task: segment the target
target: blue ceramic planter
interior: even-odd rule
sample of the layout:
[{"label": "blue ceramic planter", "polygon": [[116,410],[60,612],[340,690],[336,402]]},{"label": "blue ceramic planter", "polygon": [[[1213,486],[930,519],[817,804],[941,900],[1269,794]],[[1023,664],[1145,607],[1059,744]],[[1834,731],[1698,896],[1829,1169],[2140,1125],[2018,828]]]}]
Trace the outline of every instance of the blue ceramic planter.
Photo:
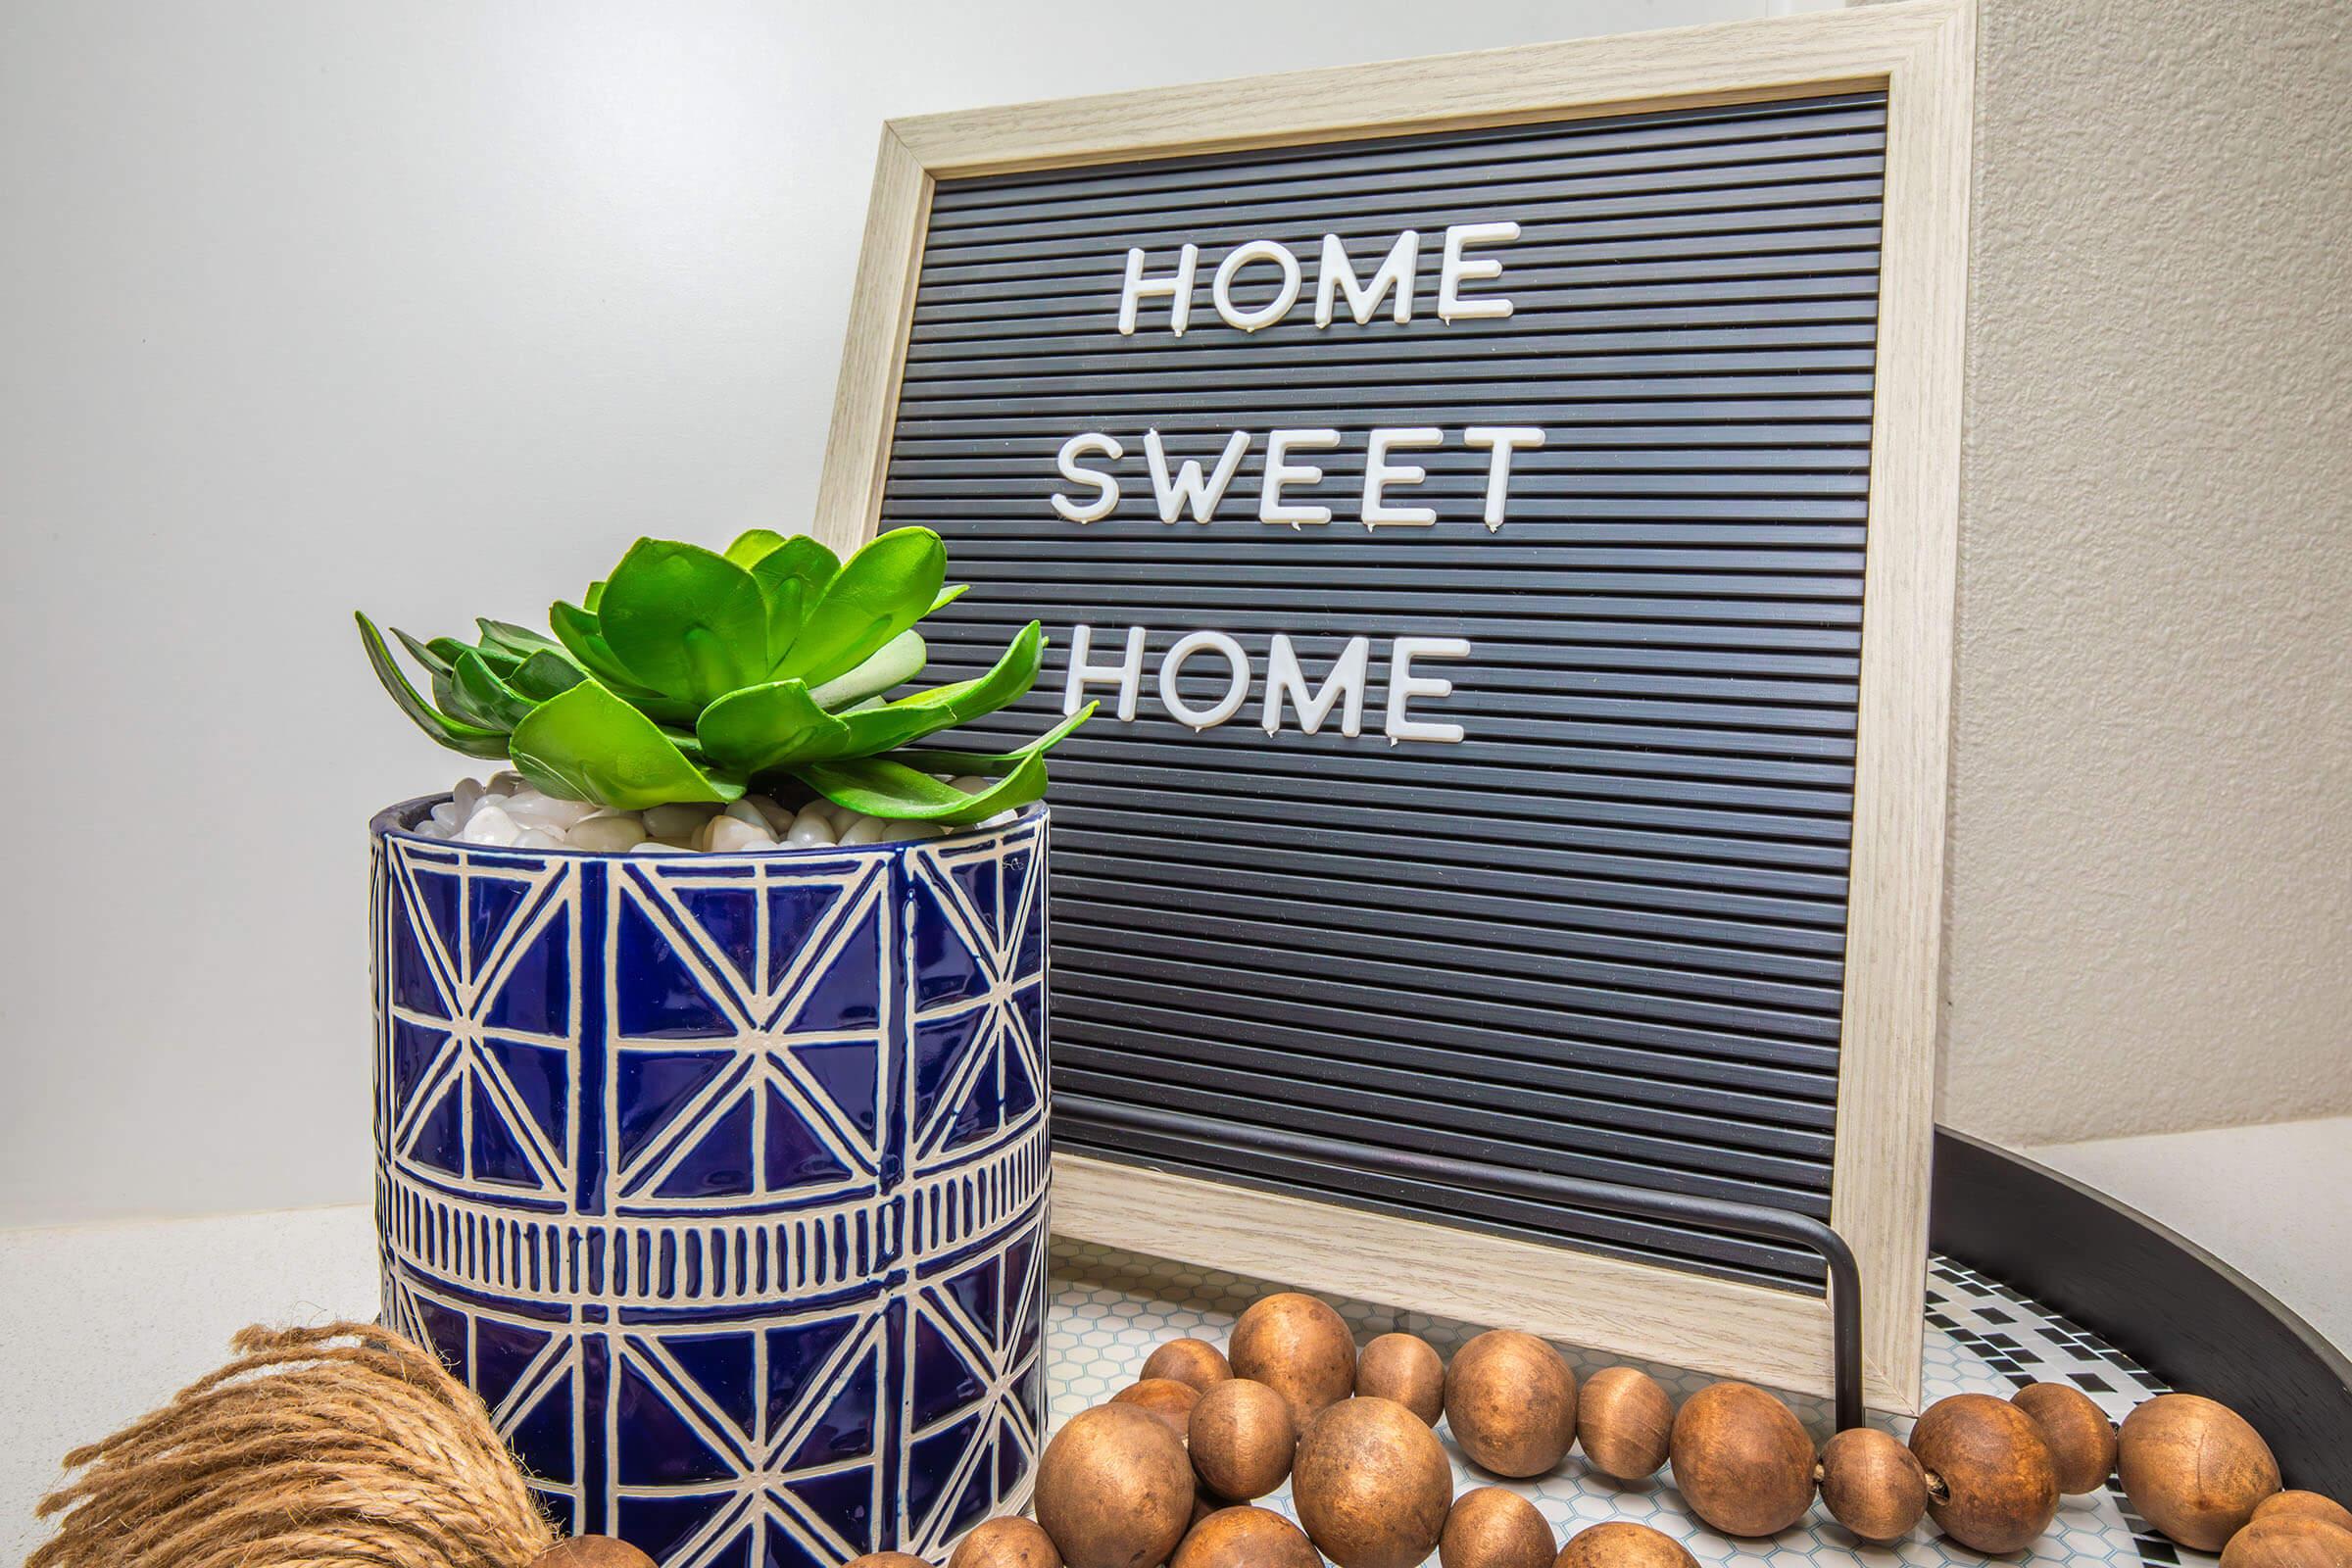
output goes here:
[{"label": "blue ceramic planter", "polygon": [[1043,1422],[1048,1155],[1045,1037],[1045,811],[1033,807],[1008,826],[916,844],[724,855],[635,856],[475,848],[408,835],[430,800],[396,807],[372,822],[378,1218],[387,1322],[430,1344],[481,1395],[565,1530],[620,1534],[671,1568],[833,1564],[881,1548],[932,1558],[972,1523],[1024,1502]]}]

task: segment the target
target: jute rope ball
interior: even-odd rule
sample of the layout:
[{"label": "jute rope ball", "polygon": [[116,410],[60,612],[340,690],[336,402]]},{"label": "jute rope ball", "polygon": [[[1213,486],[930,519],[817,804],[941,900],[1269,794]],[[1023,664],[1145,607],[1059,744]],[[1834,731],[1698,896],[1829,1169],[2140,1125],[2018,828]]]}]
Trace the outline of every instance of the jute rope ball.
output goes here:
[{"label": "jute rope ball", "polygon": [[1154,1349],[1142,1368],[1138,1380],[1169,1379],[1186,1384],[1204,1394],[1215,1384],[1233,1378],[1234,1372],[1225,1354],[1204,1341],[1187,1337],[1165,1342]]},{"label": "jute rope ball", "polygon": [[1541,1475],[1556,1466],[1574,1440],[1577,1428],[1578,1391],[1574,1373],[1554,1347],[1532,1335],[1510,1330],[1491,1330],[1477,1336],[1456,1352],[1445,1376],[1445,1416],[1455,1442],[1475,1464],[1495,1474],[1516,1479]]},{"label": "jute rope ball", "polygon": [[1176,1550],[1168,1568],[1323,1568],[1322,1560],[1304,1534],[1286,1517],[1254,1505],[1220,1508],[1196,1525]]},{"label": "jute rope ball", "polygon": [[1297,1448],[1292,1479],[1294,1507],[1312,1544],[1341,1568],[1412,1568],[1437,1548],[1452,1498],[1450,1463],[1432,1429],[1401,1404],[1379,1397],[1354,1397],[1330,1405],[1307,1426]]},{"label": "jute rope ball", "polygon": [[2215,1401],[2192,1395],[2171,1393],[2141,1403],[2123,1422],[2118,1437],[2118,1470],[2125,1492],[2140,1514],[2172,1540],[2200,1551],[2217,1551],[2248,1521],[2257,1505],[2280,1489],[2279,1471],[2268,1446],[2240,1416]]},{"label": "jute rope ball", "polygon": [[1234,1375],[1271,1386],[1290,1405],[1294,1423],[1301,1432],[1322,1409],[1353,1394],[1356,1369],[1355,1341],[1345,1320],[1327,1303],[1306,1295],[1286,1292],[1263,1297],[1243,1313],[1232,1331],[1228,1352]]},{"label": "jute rope ball", "polygon": [[2052,1459],[2037,1423],[2014,1404],[1988,1395],[1962,1394],[1936,1401],[1922,1414],[1911,1435],[1910,1449],[1933,1477],[1928,1509],[1940,1530],[1970,1548],[1992,1555],[2020,1550],[2043,1533],[2054,1518],[2060,1494]]},{"label": "jute rope ball", "polygon": [[167,1405],[103,1441],[66,1455],[66,1468],[79,1472],[38,1505],[39,1517],[59,1519],[58,1533],[27,1558],[27,1568],[302,1568],[348,1563],[383,1568],[523,1568],[555,1545],[555,1537],[478,1398],[420,1347],[372,1324],[340,1323],[314,1329],[244,1329],[233,1340],[238,1358],[183,1390]]},{"label": "jute rope ball", "polygon": [[986,1520],[966,1533],[949,1559],[948,1568],[1064,1568],[1061,1557],[1047,1533],[1033,1521],[1016,1515]]},{"label": "jute rope ball", "polygon": [[1813,1500],[1816,1454],[1812,1441],[1791,1411],[1778,1397],[1742,1382],[1717,1382],[1689,1396],[1675,1418],[1670,1445],[1673,1479],[1686,1501],[1700,1518],[1726,1536],[1757,1537],[1775,1534],[1801,1518]]},{"label": "jute rope ball", "polygon": [[1570,1539],[1556,1558],[1556,1568],[1698,1568],[1696,1560],[1681,1543],[1648,1526],[1622,1520],[1590,1526]]},{"label": "jute rope ball", "polygon": [[1248,1501],[1274,1492],[1290,1474],[1298,1436],[1287,1401],[1274,1390],[1253,1380],[1234,1378],[1211,1387],[1194,1405],[1188,1424],[1189,1453],[1196,1472],[1206,1492],[1234,1501]]},{"label": "jute rope ball", "polygon": [[1523,1495],[1506,1488],[1488,1486],[1467,1491],[1455,1498],[1443,1530],[1439,1546],[1441,1568],[1548,1568],[1556,1556],[1556,1544],[1550,1527],[1535,1504]]},{"label": "jute rope ball", "polygon": [[1068,1420],[1048,1445],[1037,1465],[1034,1503],[1036,1517],[1068,1568],[1156,1568],[1171,1555],[1192,1522],[1197,1483],[1182,1442],[1160,1418],[1133,1404],[1108,1403],[1082,1412]]},{"label": "jute rope ball", "polygon": [[1443,1414],[1446,1365],[1436,1348],[1421,1337],[1400,1331],[1379,1335],[1366,1345],[1358,1357],[1354,1392],[1359,1396],[1385,1397],[1404,1405],[1425,1422],[1434,1426]]}]

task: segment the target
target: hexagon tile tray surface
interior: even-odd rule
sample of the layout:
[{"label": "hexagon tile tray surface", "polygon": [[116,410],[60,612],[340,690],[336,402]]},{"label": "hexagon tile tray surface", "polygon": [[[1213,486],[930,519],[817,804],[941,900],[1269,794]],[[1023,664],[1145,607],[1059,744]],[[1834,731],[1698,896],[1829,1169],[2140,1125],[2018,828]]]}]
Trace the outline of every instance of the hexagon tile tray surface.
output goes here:
[{"label": "hexagon tile tray surface", "polygon": [[[1533,1482],[1508,1483],[1535,1499],[1560,1540],[1589,1525],[1618,1518],[1647,1523],[1683,1541],[1702,1564],[1767,1562],[1778,1568],[1821,1568],[1843,1563],[1980,1568],[1989,1560],[2050,1568],[2133,1568],[2143,1563],[2200,1568],[2215,1558],[2180,1548],[2153,1534],[2114,1489],[2064,1500],[2052,1529],[2028,1552],[1993,1560],[1952,1545],[1924,1524],[1905,1541],[1884,1547],[1862,1544],[1816,1506],[1803,1524],[1763,1542],[1718,1537],[1688,1512],[1665,1478],[1627,1488],[1588,1474],[1573,1453],[1558,1472]],[[1193,1335],[1222,1347],[1237,1316],[1250,1301],[1278,1285],[1056,1237],[1054,1244],[1051,1317],[1048,1337],[1050,1428],[1132,1384],[1152,1349],[1167,1339]],[[2066,1381],[2082,1389],[2115,1420],[2165,1385],[2086,1331],[1986,1277],[1938,1256],[1930,1267],[1924,1394],[1929,1400],[1967,1391],[2004,1396],[2033,1381]],[[1395,1329],[1420,1334],[1448,1355],[1483,1326],[1333,1298],[1361,1340]],[[1832,1430],[1827,1401],[1796,1396],[1791,1402],[1819,1441]],[[1647,1365],[1679,1400],[1710,1380],[1700,1374]],[[1459,1490],[1496,1481],[1471,1469],[1441,1427]],[[1614,1359],[1567,1349],[1581,1380]],[[1288,1486],[1262,1504],[1293,1515]],[[1910,1422],[1874,1415],[1873,1422],[1907,1437]]]}]

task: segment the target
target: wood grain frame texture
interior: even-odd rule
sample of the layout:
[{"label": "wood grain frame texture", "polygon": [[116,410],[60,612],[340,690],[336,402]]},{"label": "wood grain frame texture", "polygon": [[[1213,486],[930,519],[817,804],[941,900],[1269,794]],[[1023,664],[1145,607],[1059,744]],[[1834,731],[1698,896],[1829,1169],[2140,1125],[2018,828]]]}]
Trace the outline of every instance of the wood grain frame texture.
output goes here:
[{"label": "wood grain frame texture", "polygon": [[[869,539],[876,525],[931,195],[938,178],[1882,88],[1889,97],[1842,1037],[1830,1217],[1860,1262],[1866,1399],[1880,1409],[1914,1414],[1919,1403],[1934,1081],[1939,1045],[1948,760],[1975,31],[1974,0],[1899,0],[1856,9],[898,120],[884,126],[819,495],[815,531],[841,549]],[[1480,1323],[1513,1325],[1581,1346],[1813,1394],[1830,1387],[1830,1317],[1825,1299],[1080,1156],[1057,1155],[1055,1228],[1063,1234]]]}]

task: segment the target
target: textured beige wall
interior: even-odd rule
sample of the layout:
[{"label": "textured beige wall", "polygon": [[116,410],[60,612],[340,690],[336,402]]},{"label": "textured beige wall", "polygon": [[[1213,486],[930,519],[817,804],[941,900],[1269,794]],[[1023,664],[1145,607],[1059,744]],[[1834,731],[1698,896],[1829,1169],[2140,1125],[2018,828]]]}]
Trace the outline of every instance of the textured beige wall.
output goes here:
[{"label": "textured beige wall", "polygon": [[1962,552],[1945,1121],[2009,1142],[2041,1142],[2352,1111],[2352,9],[2343,5],[1987,0],[1982,14],[1969,422]]}]

